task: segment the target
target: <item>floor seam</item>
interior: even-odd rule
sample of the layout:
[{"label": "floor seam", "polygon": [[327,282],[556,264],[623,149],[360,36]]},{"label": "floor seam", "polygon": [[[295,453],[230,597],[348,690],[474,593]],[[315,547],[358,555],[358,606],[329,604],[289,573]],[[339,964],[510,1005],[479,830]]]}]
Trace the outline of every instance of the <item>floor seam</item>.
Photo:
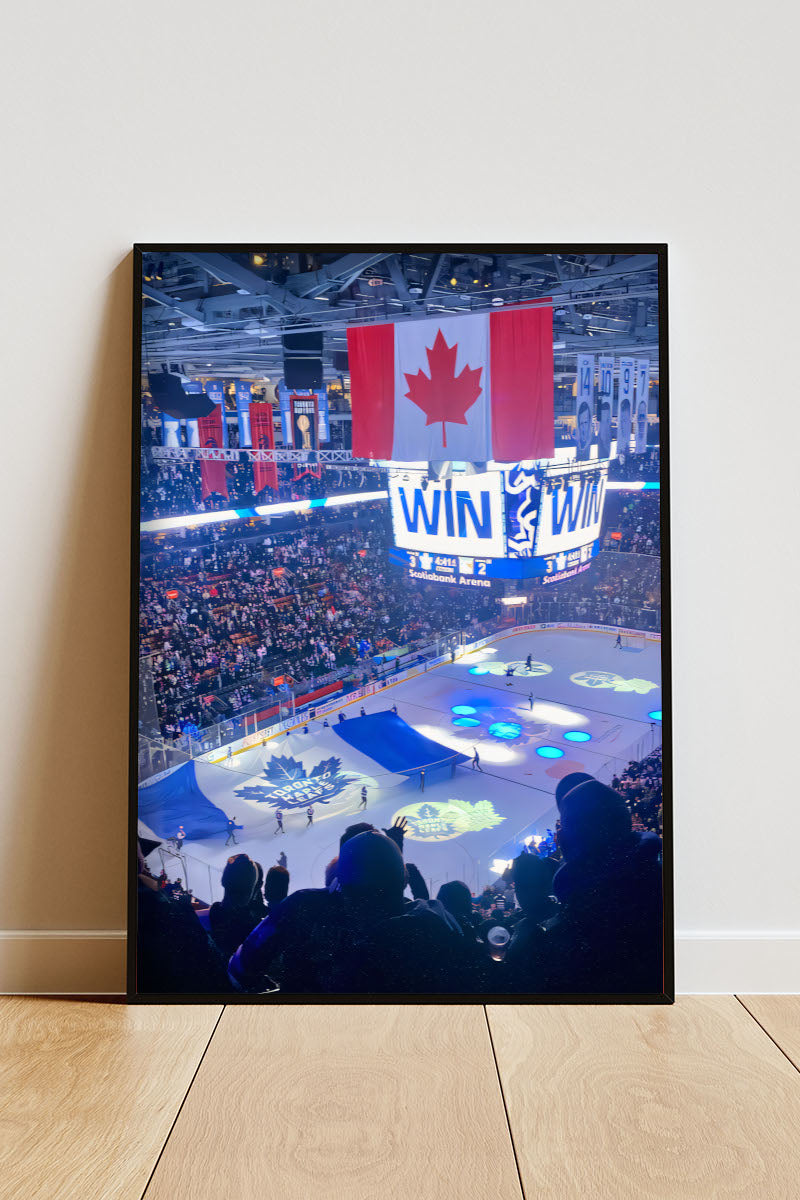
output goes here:
[{"label": "floor seam", "polygon": [[193,1074],[177,1112],[173,1120],[145,1186],[139,1200],[145,1200],[146,1195],[184,1106],[198,1074],[225,1010],[227,1006],[223,1005],[195,1070]]},{"label": "floor seam", "polygon": [[734,997],[740,1004],[752,1019],[786,1059],[797,1073],[800,1074],[800,1067],[769,1032],[742,1000],[740,996],[734,994]]},{"label": "floor seam", "polygon": [[496,1053],[489,1019],[487,1005],[482,1005],[498,1083],[502,1100],[508,1133],[514,1158],[522,1199],[526,1200],[526,1193],[515,1142],[513,1131],[510,1120],[503,1084]]}]

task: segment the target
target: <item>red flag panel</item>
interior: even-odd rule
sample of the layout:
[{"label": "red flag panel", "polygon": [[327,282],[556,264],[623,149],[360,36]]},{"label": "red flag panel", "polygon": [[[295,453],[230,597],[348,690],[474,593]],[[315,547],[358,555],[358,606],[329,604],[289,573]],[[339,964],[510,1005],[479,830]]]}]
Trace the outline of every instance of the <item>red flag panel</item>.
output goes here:
[{"label": "red flag panel", "polygon": [[[213,493],[228,497],[226,462],[201,459],[201,492],[203,500]],[[213,413],[198,419],[199,446],[222,449],[223,445],[222,410],[221,406],[215,404]]]},{"label": "red flag panel", "polygon": [[[271,405],[250,403],[249,407],[252,444],[254,449],[274,449],[273,409]],[[255,493],[267,487],[277,491],[278,485],[277,463],[273,462],[253,462]]]},{"label": "red flag panel", "polygon": [[494,460],[502,462],[550,458],[554,456],[554,432],[552,308],[512,310],[490,315],[492,449]]},{"label": "red flag panel", "polygon": [[391,458],[394,426],[394,327],[391,323],[347,330],[348,352],[352,409],[352,452],[354,457],[386,459]]}]

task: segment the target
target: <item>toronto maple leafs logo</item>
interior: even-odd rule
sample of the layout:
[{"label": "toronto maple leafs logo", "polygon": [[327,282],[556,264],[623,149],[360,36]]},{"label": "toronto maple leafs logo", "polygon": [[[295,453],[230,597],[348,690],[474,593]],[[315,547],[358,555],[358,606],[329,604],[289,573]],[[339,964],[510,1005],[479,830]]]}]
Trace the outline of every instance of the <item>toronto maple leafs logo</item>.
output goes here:
[{"label": "toronto maple leafs logo", "polygon": [[318,763],[307,773],[304,764],[295,758],[287,756],[275,756],[269,760],[257,782],[237,787],[236,796],[287,809],[304,807],[311,803],[328,804],[341,793],[348,784],[355,782],[362,777],[341,770],[341,760],[334,756]]},{"label": "toronto maple leafs logo", "polygon": [[420,368],[415,375],[404,373],[410,390],[404,395],[426,414],[426,426],[441,422],[443,446],[447,446],[446,423],[467,425],[466,412],[475,402],[483,390],[480,384],[482,369],[465,366],[457,377],[455,371],[458,343],[448,346],[440,328],[432,346],[426,348],[430,374],[426,375]]},{"label": "toronto maple leafs logo", "polygon": [[569,676],[572,682],[587,688],[605,688],[612,689],[616,692],[633,692],[645,695],[650,691],[657,689],[658,685],[654,682],[638,678],[626,679],[612,672],[598,671],[582,671]]},{"label": "toronto maple leafs logo", "polygon": [[399,817],[405,817],[407,823],[405,837],[419,841],[438,841],[451,839],[466,833],[494,827],[506,819],[497,813],[489,799],[474,804],[454,797],[443,802],[419,802],[402,807],[392,818],[393,822]]}]

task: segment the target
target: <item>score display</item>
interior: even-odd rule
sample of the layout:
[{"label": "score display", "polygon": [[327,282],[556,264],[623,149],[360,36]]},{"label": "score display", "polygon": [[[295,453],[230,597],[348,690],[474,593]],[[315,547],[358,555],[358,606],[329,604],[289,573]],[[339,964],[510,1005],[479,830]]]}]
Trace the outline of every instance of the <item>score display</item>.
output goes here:
[{"label": "score display", "polygon": [[406,568],[412,577],[427,581],[487,587],[491,579],[522,579],[540,576],[543,582],[553,583],[585,571],[598,551],[607,482],[607,463],[519,465],[474,475],[459,474],[443,481],[430,481],[424,471],[393,469],[389,476],[389,495],[395,543],[389,560]]},{"label": "score display", "polygon": [[488,472],[477,475],[459,475],[443,481],[430,481],[422,471],[391,471],[389,478],[389,494],[395,542],[398,547],[443,555],[477,555],[484,558],[504,557],[505,551],[505,529],[502,473]]}]

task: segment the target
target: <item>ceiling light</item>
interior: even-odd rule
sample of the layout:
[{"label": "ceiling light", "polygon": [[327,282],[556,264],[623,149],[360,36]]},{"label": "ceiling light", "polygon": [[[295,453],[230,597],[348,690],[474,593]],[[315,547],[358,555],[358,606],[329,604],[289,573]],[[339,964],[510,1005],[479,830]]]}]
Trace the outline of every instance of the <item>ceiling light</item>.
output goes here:
[{"label": "ceiling light", "polygon": [[263,256],[259,254],[253,254],[252,259],[253,265],[260,266],[264,265],[265,260]]}]

